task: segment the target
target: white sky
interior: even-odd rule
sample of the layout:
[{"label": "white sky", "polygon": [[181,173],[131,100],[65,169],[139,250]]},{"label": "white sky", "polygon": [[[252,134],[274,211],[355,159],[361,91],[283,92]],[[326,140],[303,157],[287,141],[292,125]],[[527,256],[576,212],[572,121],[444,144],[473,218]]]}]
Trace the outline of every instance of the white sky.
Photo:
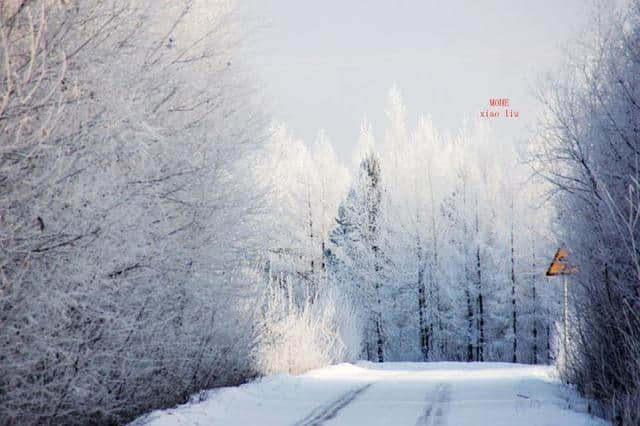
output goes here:
[{"label": "white sky", "polygon": [[420,113],[431,114],[437,127],[444,131],[455,131],[464,117],[475,117],[486,107],[490,97],[509,97],[513,109],[520,111],[520,120],[501,120],[496,122],[497,133],[513,139],[535,117],[536,105],[531,90],[541,72],[552,68],[561,58],[563,45],[585,28],[590,8],[586,0],[480,0],[434,1],[331,0],[317,1],[289,0],[246,0],[268,26],[260,38],[258,69],[266,84],[266,91],[276,119],[285,122],[298,138],[312,143],[320,129],[326,130],[338,153],[345,160],[350,156],[358,137],[360,124],[365,117],[372,123],[377,137],[382,137],[385,101],[388,90],[395,83],[403,94],[411,127]]}]

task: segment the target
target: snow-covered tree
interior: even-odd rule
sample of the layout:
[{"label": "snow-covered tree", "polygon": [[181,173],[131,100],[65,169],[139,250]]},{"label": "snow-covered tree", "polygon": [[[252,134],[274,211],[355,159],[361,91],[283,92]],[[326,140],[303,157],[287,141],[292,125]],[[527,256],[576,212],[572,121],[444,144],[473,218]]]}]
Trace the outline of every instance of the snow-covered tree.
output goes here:
[{"label": "snow-covered tree", "polygon": [[602,7],[594,24],[575,47],[576,54],[568,58],[566,72],[559,78],[553,78],[540,94],[546,110],[539,127],[538,143],[533,149],[532,161],[538,173],[550,186],[550,195],[556,210],[558,239],[566,244],[573,264],[578,265],[579,272],[570,277],[571,325],[568,334],[568,351],[562,354],[564,374],[585,393],[603,402],[618,424],[637,424],[640,420],[637,408],[640,401],[640,321],[637,313],[640,302],[637,235],[638,231],[638,186],[640,145],[638,141],[640,85],[638,51],[640,44],[640,2],[631,1],[623,15],[607,13]]},{"label": "snow-covered tree", "polygon": [[344,201],[339,208],[336,226],[330,236],[333,250],[330,254],[334,277],[363,311],[365,318],[364,341],[367,358],[383,362],[384,356],[385,338],[383,316],[383,289],[385,282],[386,267],[385,236],[383,232],[383,201],[384,193],[380,161],[372,150],[362,159],[357,178]]},{"label": "snow-covered tree", "polygon": [[261,286],[245,269],[263,246],[254,231],[263,195],[254,190],[253,166],[265,131],[243,63],[242,39],[247,34],[235,17],[236,9],[231,2],[118,0],[78,2],[29,0],[0,3],[0,133],[1,137],[0,170],[1,201],[0,310],[2,314],[0,368],[0,409],[3,419],[15,423],[120,423],[143,410],[181,402],[191,392],[254,375],[252,356],[259,307],[250,304]]}]

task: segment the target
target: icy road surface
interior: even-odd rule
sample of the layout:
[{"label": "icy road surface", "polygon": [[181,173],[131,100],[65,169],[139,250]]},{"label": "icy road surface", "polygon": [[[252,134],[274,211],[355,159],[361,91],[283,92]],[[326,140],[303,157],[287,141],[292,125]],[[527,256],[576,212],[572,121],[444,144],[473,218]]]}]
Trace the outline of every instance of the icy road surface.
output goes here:
[{"label": "icy road surface", "polygon": [[300,376],[279,375],[265,378],[242,386],[217,389],[207,393],[204,401],[191,403],[172,409],[154,412],[135,421],[133,425],[243,425],[364,425],[477,426],[481,425],[528,426],[551,425],[567,426],[602,425],[609,424],[587,414],[587,404],[555,377],[555,370],[551,367],[498,363],[390,363],[378,364],[360,362],[356,364],[342,364],[312,371]]}]

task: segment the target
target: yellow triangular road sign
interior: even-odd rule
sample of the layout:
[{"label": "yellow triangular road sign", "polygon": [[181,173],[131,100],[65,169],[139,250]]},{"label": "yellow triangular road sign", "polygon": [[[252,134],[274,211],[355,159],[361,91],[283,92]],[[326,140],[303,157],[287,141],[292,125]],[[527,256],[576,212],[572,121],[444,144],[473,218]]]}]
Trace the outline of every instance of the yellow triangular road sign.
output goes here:
[{"label": "yellow triangular road sign", "polygon": [[547,276],[555,276],[559,275],[572,274],[578,271],[577,267],[568,264],[567,261],[568,253],[567,249],[563,248],[559,248],[555,255],[553,260],[546,273]]}]

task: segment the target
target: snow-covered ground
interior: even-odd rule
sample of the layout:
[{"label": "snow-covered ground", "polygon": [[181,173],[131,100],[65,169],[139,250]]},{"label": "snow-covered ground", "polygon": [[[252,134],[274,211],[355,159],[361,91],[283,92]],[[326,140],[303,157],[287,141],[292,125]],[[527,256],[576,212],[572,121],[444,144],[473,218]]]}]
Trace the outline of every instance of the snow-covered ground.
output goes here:
[{"label": "snow-covered ground", "polygon": [[162,426],[175,425],[395,425],[462,426],[466,425],[519,426],[557,425],[565,426],[604,425],[609,424],[587,414],[587,404],[555,377],[555,371],[552,367],[499,363],[389,363],[379,364],[360,362],[356,364],[341,364],[309,372],[300,376],[281,375],[269,377],[244,385],[213,390],[206,393],[204,401],[191,403],[172,409],[154,412],[134,422],[135,426],[144,425]]}]

